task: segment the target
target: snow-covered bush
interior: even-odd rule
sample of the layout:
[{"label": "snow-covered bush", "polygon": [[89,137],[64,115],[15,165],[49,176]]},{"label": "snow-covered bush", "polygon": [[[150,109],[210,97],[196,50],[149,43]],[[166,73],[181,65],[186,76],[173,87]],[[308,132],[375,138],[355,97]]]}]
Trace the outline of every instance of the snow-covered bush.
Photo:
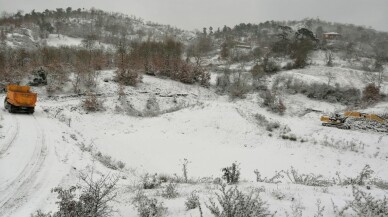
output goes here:
[{"label": "snow-covered bush", "polygon": [[213,216],[218,217],[260,217],[269,216],[270,214],[266,206],[266,203],[261,200],[258,193],[253,191],[248,194],[244,194],[244,193],[237,189],[237,187],[227,189],[225,184],[221,184],[219,188],[220,193],[214,193],[217,199],[217,203],[213,199],[209,199],[209,204],[206,204],[206,206],[210,211]]},{"label": "snow-covered bush", "polygon": [[166,185],[161,193],[161,195],[162,197],[170,199],[175,198],[179,196],[179,194],[176,188],[178,184],[170,182],[170,183]]},{"label": "snow-covered bush", "polygon": [[338,178],[339,180],[337,182],[342,185],[358,185],[362,186],[366,184],[370,179],[372,175],[374,172],[368,164],[364,166],[364,167],[357,176],[353,178],[349,177],[343,180],[339,178]]},{"label": "snow-covered bush", "polygon": [[187,198],[185,202],[186,210],[196,209],[199,205],[200,201],[199,203],[199,197],[198,195],[194,190]]},{"label": "snow-covered bush", "polygon": [[250,84],[249,85],[248,76],[240,73],[234,77],[232,82],[229,88],[229,95],[232,99],[239,98],[243,99],[246,95],[252,88]]},{"label": "snow-covered bush", "polygon": [[292,166],[290,170],[286,170],[276,171],[274,176],[270,178],[265,177],[263,178],[261,177],[261,173],[257,170],[253,171],[256,175],[256,181],[258,182],[273,183],[277,184],[278,183],[282,183],[283,178],[287,178],[288,181],[295,184],[298,184],[310,186],[330,186],[334,183],[330,180],[325,178],[321,175],[317,175],[312,173],[306,174],[300,173],[295,169]]},{"label": "snow-covered bush", "polygon": [[116,73],[115,77],[115,81],[119,83],[120,84],[128,86],[136,86],[142,80],[142,76],[136,71],[131,69],[120,68],[122,69],[118,69],[114,72]]},{"label": "snow-covered bush", "polygon": [[156,115],[160,114],[160,109],[159,104],[155,96],[153,95],[147,99],[144,114],[144,116],[158,116]]},{"label": "snow-covered bush", "polygon": [[86,99],[85,98],[82,102],[82,105],[85,110],[89,112],[94,112],[101,111],[103,110],[103,106],[102,101],[101,101],[97,98],[96,94],[89,94]]},{"label": "snow-covered bush", "polygon": [[300,93],[310,98],[319,100],[323,100],[332,103],[341,103],[345,105],[350,105],[359,104],[361,97],[361,93],[359,89],[353,88],[347,88],[341,87],[337,84],[336,86],[332,86],[327,84],[321,83],[313,83],[309,84],[307,83],[303,83],[298,80],[291,77],[286,77],[278,76],[274,81],[272,88],[274,90],[279,90],[283,89],[287,90],[287,91],[292,94]]},{"label": "snow-covered bush", "polygon": [[267,131],[271,132],[276,129],[280,128],[280,124],[278,122],[274,122],[268,121],[266,117],[260,114],[256,114],[255,117],[256,120],[260,126],[264,126],[265,127]]},{"label": "snow-covered bush", "polygon": [[161,184],[161,180],[158,179],[157,174],[149,175],[151,174],[147,173],[142,177],[142,185],[143,189],[153,189],[160,186]]},{"label": "snow-covered bush", "polygon": [[376,84],[370,83],[372,84],[368,84],[363,90],[362,95],[362,101],[368,105],[378,103],[381,99],[380,93],[380,89],[376,86],[374,85]]},{"label": "snow-covered bush", "polygon": [[278,172],[275,172],[275,175],[273,177],[269,178],[265,177],[263,178],[261,177],[261,173],[257,170],[254,171],[254,172],[256,176],[256,180],[257,182],[272,183],[276,184],[281,183],[280,179],[284,178],[284,172],[283,170]]},{"label": "snow-covered bush", "polygon": [[166,216],[167,212],[167,208],[164,206],[162,202],[160,202],[155,198],[149,198],[145,195],[143,191],[138,191],[132,202],[137,209],[138,213],[140,217],[159,217]]},{"label": "snow-covered bush", "polygon": [[306,174],[300,173],[295,169],[292,166],[291,169],[284,172],[285,176],[293,183],[296,184],[300,184],[310,186],[328,186],[332,185],[332,182],[331,181],[324,178],[323,177],[322,175],[317,175],[312,173]]},{"label": "snow-covered bush", "polygon": [[275,113],[278,113],[282,115],[286,111],[286,107],[283,102],[283,100],[275,93],[277,92],[272,92],[269,90],[266,91],[261,93],[260,95],[263,100],[262,106],[266,107],[271,111]]},{"label": "snow-covered bush", "polygon": [[38,210],[32,217],[86,217],[84,216],[103,217],[110,216],[114,212],[113,208],[109,204],[116,198],[116,184],[119,179],[115,176],[105,176],[95,181],[92,176],[86,175],[81,175],[81,180],[85,183],[80,187],[70,187],[68,190],[61,187],[56,187],[51,191],[58,194],[57,198],[59,199],[58,203],[58,211],[52,214],[50,213],[45,214]]},{"label": "snow-covered bush", "polygon": [[375,216],[377,217],[388,216],[388,199],[386,196],[382,199],[379,199],[374,197],[370,194],[368,194],[364,192],[358,188],[354,186],[352,188],[353,196],[353,200],[349,201],[347,201],[345,206],[340,210],[338,210],[338,207],[335,207],[334,211],[340,215],[340,216],[344,216],[345,212],[353,211],[352,212],[352,214],[357,214],[355,215],[360,217],[369,216]]},{"label": "snow-covered bush", "polygon": [[263,68],[266,73],[270,73],[269,74],[278,72],[280,69],[280,65],[274,60],[276,59],[265,57],[262,64]]},{"label": "snow-covered bush", "polygon": [[222,170],[223,174],[222,178],[229,184],[234,184],[238,183],[240,176],[240,170],[239,165],[238,165],[235,163],[233,163],[232,166],[223,168]]},{"label": "snow-covered bush", "polygon": [[125,167],[125,163],[124,163],[121,161],[115,161],[111,156],[102,154],[101,152],[96,152],[98,153],[94,154],[94,157],[105,166],[111,169],[115,170],[119,169],[123,169]]},{"label": "snow-covered bush", "polygon": [[231,84],[230,77],[231,76],[227,73],[222,73],[221,75],[217,75],[216,80],[216,84],[217,92],[222,93],[223,93],[227,92]]}]

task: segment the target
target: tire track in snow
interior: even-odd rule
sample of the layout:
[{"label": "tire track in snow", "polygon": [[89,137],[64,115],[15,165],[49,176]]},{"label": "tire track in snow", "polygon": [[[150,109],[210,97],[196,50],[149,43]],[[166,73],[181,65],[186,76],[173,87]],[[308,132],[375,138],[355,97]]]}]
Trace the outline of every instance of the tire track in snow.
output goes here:
[{"label": "tire track in snow", "polygon": [[2,157],[12,145],[16,137],[18,136],[19,132],[19,121],[13,116],[11,116],[14,121],[12,122],[17,124],[15,124],[15,131],[10,138],[10,140],[9,141],[5,141],[5,146],[4,143],[1,147],[0,152],[0,158],[2,158]]},{"label": "tire track in snow", "polygon": [[[32,145],[28,142],[25,142],[25,139],[21,138],[23,136],[29,136],[28,134],[24,135],[22,134],[30,127],[34,128],[36,137],[32,154],[28,162],[27,161],[22,170],[16,177],[11,180],[6,180],[5,184],[0,182],[0,216],[8,216],[27,201],[28,196],[34,189],[37,184],[34,181],[42,167],[48,152],[48,148],[45,142],[45,135],[43,130],[40,126],[35,116],[24,116],[27,118],[23,118],[24,123],[29,119],[27,126],[23,125],[19,131],[19,135],[16,135],[13,141],[13,145],[11,149],[16,146],[23,146]],[[20,151],[20,147],[19,150],[17,148],[16,151]],[[19,115],[16,119],[18,119]]]}]

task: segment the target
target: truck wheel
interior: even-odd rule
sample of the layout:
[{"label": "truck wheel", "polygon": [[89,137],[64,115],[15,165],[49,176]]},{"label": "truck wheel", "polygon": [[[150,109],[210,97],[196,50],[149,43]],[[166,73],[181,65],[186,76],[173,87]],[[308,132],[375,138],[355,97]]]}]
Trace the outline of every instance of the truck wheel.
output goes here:
[{"label": "truck wheel", "polygon": [[8,110],[10,109],[10,105],[7,100],[7,98],[5,98],[4,103],[4,107],[7,111]]},{"label": "truck wheel", "polygon": [[8,109],[9,113],[14,113],[15,111],[15,110],[14,106],[8,103],[9,107]]}]

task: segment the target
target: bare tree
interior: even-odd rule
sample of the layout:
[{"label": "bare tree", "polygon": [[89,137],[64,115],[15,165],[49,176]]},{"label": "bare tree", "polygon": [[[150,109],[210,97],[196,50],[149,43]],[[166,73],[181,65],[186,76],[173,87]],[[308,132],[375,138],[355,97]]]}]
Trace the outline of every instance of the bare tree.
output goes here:
[{"label": "bare tree", "polygon": [[334,58],[333,54],[331,50],[327,50],[325,53],[325,61],[327,66],[331,67],[333,66],[333,62]]},{"label": "bare tree", "polygon": [[327,77],[328,81],[327,85],[330,85],[333,80],[335,79],[335,75],[330,71],[326,71],[328,72],[325,72],[325,76]]}]

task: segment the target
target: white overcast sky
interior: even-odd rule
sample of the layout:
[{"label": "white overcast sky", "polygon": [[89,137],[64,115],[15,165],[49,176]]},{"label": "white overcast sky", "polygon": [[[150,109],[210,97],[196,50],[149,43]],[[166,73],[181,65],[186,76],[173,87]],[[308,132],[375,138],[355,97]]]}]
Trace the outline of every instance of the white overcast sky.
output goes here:
[{"label": "white overcast sky", "polygon": [[74,9],[79,8],[89,8],[93,7],[107,11],[121,12],[127,14],[132,14],[146,20],[167,24],[188,30],[199,29],[211,26],[215,28],[225,25],[232,26],[244,22],[258,23],[269,20],[299,20],[307,17],[314,18],[318,17],[323,20],[362,25],[384,31],[388,31],[388,0],[0,0],[0,11],[15,12],[22,9],[25,12],[30,12],[33,8],[37,11],[41,11],[45,9],[50,9],[70,7]]}]

